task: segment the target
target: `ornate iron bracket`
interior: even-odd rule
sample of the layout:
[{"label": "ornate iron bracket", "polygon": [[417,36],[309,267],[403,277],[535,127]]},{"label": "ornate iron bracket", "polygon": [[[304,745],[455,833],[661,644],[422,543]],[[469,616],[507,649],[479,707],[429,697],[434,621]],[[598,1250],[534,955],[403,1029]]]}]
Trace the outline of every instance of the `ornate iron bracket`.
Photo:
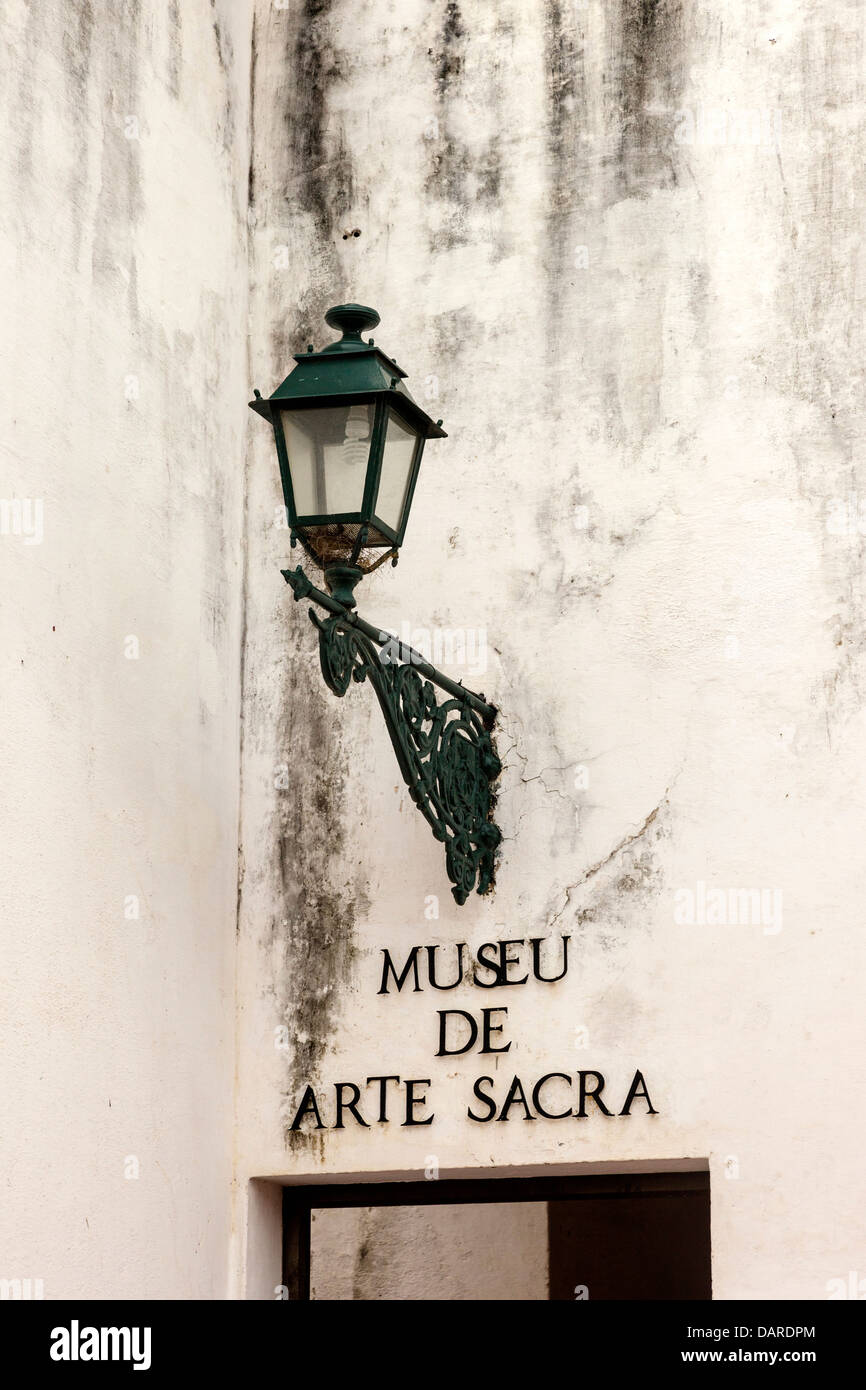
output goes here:
[{"label": "ornate iron bracket", "polygon": [[[492,817],[495,801],[493,786],[502,769],[490,735],[498,712],[482,698],[441,674],[413,649],[368,624],[327,593],[316,588],[300,567],[282,572],[297,601],[309,597],[329,614],[323,621],[311,607],[309,617],[318,630],[322,674],[329,688],[341,698],[352,683],[369,681],[376,693],[403,778],[414,802],[431,827],[435,838],[445,844],[447,871],[456,903],[463,904],[474,888],[483,895],[493,883],[495,853],[502,836]],[[434,684],[449,697],[438,701]]]}]

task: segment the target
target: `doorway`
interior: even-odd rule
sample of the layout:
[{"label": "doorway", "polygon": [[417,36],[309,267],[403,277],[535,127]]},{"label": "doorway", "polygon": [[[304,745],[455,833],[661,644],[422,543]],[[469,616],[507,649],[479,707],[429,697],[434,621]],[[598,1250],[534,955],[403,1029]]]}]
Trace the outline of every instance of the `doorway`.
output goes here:
[{"label": "doorway", "polygon": [[711,1290],[709,1173],[704,1171],[553,1177],[445,1179],[426,1181],[287,1186],[283,1188],[283,1281],[291,1300],[347,1299],[542,1300],[710,1300]]}]

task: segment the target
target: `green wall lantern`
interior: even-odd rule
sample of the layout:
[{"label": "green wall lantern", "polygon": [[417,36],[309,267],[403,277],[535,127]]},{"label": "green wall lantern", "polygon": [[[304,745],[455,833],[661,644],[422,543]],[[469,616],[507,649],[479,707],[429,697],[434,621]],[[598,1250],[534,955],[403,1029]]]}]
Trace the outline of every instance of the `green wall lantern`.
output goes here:
[{"label": "green wall lantern", "polygon": [[317,589],[302,568],[282,571],[297,600],[309,597],[328,615],[324,620],[311,608],[310,618],[318,630],[322,674],[331,691],[343,697],[352,682],[369,681],[376,692],[403,777],[414,801],[446,849],[446,866],[455,900],[462,905],[473,889],[485,894],[492,885],[495,853],[502,836],[493,819],[494,783],[502,768],[491,738],[497,714],[495,707],[433,667],[416,651],[357,616],[353,591],[361,578],[389,558],[395,565],[404,536],[426,439],[446,437],[439,421],[434,422],[415,402],[404,385],[405,373],[363,333],[380,323],[376,310],[348,303],[330,309],[324,317],[343,337],[320,351],[295,354],[296,366],[268,400],[257,391],[250,407],[272,424],[293,546],[299,543],[312,563],[323,570],[328,592]]},{"label": "green wall lantern", "polygon": [[343,336],[323,349],[295,355],[296,367],[267,401],[258,397],[250,405],[273,424],[284,495],[293,541],[299,541],[310,558],[324,570],[328,590],[348,606],[354,606],[353,590],[359,579],[390,557],[394,562],[403,540],[425,441],[446,434],[416,403],[404,385],[405,372],[371,340],[365,343],[360,335],[380,323],[376,310],[349,303],[329,309],[325,321]]}]

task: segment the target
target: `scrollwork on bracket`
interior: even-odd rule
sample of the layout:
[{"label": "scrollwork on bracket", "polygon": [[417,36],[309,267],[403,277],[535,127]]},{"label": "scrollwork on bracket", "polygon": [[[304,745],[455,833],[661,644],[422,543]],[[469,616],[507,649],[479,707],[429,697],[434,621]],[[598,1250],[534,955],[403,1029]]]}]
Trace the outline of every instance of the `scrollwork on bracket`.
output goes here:
[{"label": "scrollwork on bracket", "polygon": [[322,620],[311,608],[310,617],[318,630],[322,674],[331,691],[342,698],[352,682],[370,681],[377,695],[401,772],[414,802],[430,824],[435,838],[445,844],[447,871],[455,900],[462,905],[474,888],[482,895],[493,885],[494,856],[502,835],[492,819],[495,798],[492,785],[502,770],[489,730],[467,699],[453,697],[439,700],[431,680],[425,679],[415,665],[380,654],[374,642],[339,614]]}]

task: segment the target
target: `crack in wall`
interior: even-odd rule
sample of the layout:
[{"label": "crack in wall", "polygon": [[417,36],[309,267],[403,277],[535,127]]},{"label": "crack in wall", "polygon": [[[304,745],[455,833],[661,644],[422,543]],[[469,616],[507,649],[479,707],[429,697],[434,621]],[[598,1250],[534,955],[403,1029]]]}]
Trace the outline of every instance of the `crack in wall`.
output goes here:
[{"label": "crack in wall", "polygon": [[659,801],[645,817],[637,830],[624,836],[610,851],[599,860],[588,867],[574,883],[567,886],[565,890],[565,901],[561,907],[548,922],[548,928],[556,925],[570,906],[572,895],[633,845],[644,837],[649,829],[655,824],[661,812],[669,807],[669,796],[677,780],[675,776]]}]

